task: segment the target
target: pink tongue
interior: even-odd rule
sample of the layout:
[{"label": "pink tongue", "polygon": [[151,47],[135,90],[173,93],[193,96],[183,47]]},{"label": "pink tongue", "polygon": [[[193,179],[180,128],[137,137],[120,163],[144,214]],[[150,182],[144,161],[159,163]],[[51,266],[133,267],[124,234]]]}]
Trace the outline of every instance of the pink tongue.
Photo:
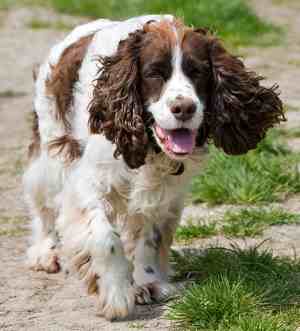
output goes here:
[{"label": "pink tongue", "polygon": [[195,145],[195,141],[196,135],[192,132],[188,130],[182,129],[178,129],[180,130],[173,130],[168,132],[167,141],[168,148],[172,150],[174,152],[183,154],[192,153]]}]

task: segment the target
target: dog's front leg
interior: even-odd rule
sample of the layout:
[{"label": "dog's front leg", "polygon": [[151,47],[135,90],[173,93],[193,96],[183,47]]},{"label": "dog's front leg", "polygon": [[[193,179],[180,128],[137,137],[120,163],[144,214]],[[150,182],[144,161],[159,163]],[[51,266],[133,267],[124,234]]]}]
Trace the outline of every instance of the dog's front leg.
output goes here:
[{"label": "dog's front leg", "polygon": [[[83,210],[74,208],[65,204],[61,215],[59,219],[59,226],[62,236],[62,249],[66,254],[68,261],[70,270],[76,272],[86,285],[89,294],[97,294],[99,301],[99,314],[110,320],[127,317],[133,311],[135,302],[135,293],[136,289],[132,277],[132,268],[131,264],[125,257],[122,244],[119,236],[110,223],[105,213],[104,200],[99,200],[94,207]],[[74,199],[71,199],[74,205]]]},{"label": "dog's front leg", "polygon": [[[137,293],[140,297],[141,288],[135,286],[132,275],[132,265],[125,256],[121,240],[113,225],[114,206],[109,203],[105,194],[107,188],[103,186],[103,181],[99,180],[99,169],[91,169],[85,164],[78,167],[68,180],[63,196],[63,207],[58,222],[58,228],[62,238],[62,250],[67,258],[70,270],[75,271],[86,284],[90,294],[96,293],[99,299],[99,313],[109,320],[126,317],[133,312]],[[142,295],[146,302],[150,295],[146,290],[142,290]],[[103,172],[102,178],[106,176]]]},{"label": "dog's front leg", "polygon": [[140,237],[136,245],[134,257],[134,278],[137,284],[148,288],[152,298],[156,301],[161,301],[166,300],[178,293],[180,289],[180,285],[176,285],[169,283],[170,266],[169,265],[169,254],[171,245],[173,240],[173,236],[180,218],[183,203],[183,199],[180,197],[170,205],[170,209],[168,214],[158,216],[156,220],[152,217],[152,222],[149,220],[145,220],[145,225],[140,234]]}]

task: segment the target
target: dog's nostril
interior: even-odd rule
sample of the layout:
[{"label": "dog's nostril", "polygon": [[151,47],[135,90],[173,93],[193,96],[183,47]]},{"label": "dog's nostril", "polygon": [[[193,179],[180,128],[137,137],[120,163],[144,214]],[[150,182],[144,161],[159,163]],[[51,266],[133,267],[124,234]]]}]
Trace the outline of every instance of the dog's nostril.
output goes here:
[{"label": "dog's nostril", "polygon": [[191,119],[193,115],[196,111],[196,105],[192,99],[188,98],[180,98],[175,101],[171,108],[171,112],[172,112],[176,119],[184,121],[187,120]]},{"label": "dog's nostril", "polygon": [[177,106],[173,106],[171,109],[172,113],[177,114],[181,112],[182,110],[180,106],[181,105],[175,105]]}]

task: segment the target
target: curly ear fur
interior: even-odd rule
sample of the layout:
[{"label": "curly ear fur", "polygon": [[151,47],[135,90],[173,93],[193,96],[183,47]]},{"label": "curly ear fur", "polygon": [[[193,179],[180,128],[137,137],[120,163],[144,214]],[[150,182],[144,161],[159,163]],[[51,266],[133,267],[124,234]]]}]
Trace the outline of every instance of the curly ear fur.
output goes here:
[{"label": "curly ear fur", "polygon": [[264,138],[266,131],[276,123],[285,120],[282,103],[278,96],[277,90],[279,86],[275,85],[270,88],[266,88],[260,85],[260,81],[264,78],[257,75],[253,72],[247,72],[242,61],[228,53],[217,39],[212,38],[209,52],[213,77],[212,82],[213,85],[211,99],[208,107],[210,136],[216,146],[221,148],[228,154],[236,155],[246,153],[248,150],[256,148],[259,141]]},{"label": "curly ear fur", "polygon": [[92,133],[104,133],[106,137],[116,145],[114,156],[118,158],[121,154],[130,168],[137,168],[145,163],[145,159],[148,147],[148,139],[144,122],[146,116],[144,112],[139,90],[139,53],[145,31],[139,30],[130,34],[127,39],[120,42],[117,51],[114,55],[99,58],[101,67],[99,71],[99,77],[97,78],[92,101],[89,108],[90,115],[89,124]]}]

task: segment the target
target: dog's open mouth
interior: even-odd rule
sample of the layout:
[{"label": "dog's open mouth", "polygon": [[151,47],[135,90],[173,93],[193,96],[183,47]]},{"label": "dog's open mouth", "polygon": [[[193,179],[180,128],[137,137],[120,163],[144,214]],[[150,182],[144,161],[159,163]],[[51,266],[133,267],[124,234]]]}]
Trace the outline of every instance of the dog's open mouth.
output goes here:
[{"label": "dog's open mouth", "polygon": [[195,148],[197,131],[196,130],[192,130],[185,128],[176,129],[172,130],[167,130],[162,128],[156,124],[154,128],[155,128],[155,132],[160,142],[164,147],[165,151],[169,152],[171,155],[180,156],[185,156],[191,154]]}]

